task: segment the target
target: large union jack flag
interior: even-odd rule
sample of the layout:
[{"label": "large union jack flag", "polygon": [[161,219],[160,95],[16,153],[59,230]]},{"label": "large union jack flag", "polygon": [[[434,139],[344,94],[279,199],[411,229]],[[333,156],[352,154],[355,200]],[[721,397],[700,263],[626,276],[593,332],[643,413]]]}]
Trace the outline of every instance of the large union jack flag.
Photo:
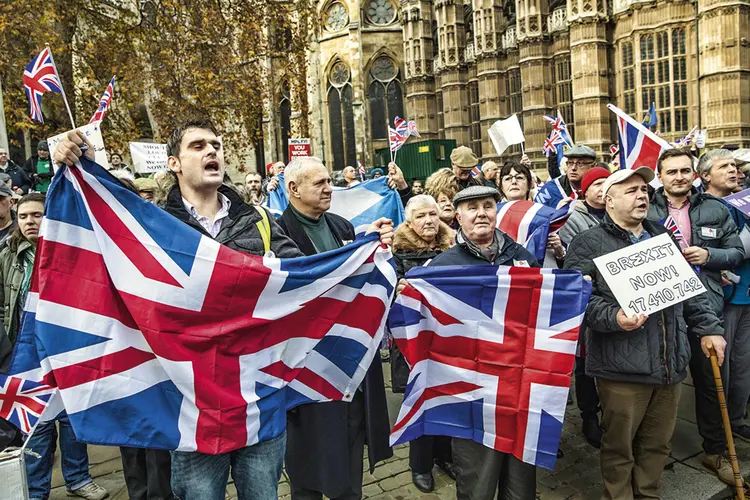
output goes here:
[{"label": "large union jack flag", "polygon": [[106,115],[109,106],[113,97],[115,81],[116,77],[117,76],[113,75],[99,102],[98,106],[96,111],[88,123],[93,123],[99,121],[103,121]]},{"label": "large union jack flag", "polygon": [[20,429],[23,433],[30,434],[47,406],[55,391],[53,387],[23,379],[18,377],[0,375],[0,418],[7,420]]},{"label": "large union jack flag", "polygon": [[285,429],[286,411],[302,403],[350,399],[360,385],[380,343],[396,278],[389,250],[380,248],[376,233],[340,249],[320,255],[290,259],[253,256],[230,250],[126,190],[100,166],[83,158],[81,166],[59,169],[52,183],[40,234],[33,278],[21,332],[11,365],[12,372],[57,387],[78,439],[90,443],[222,453],[276,437]]},{"label": "large union jack flag", "polygon": [[545,257],[548,236],[557,232],[565,223],[574,210],[573,202],[566,204],[559,209],[554,209],[545,205],[527,200],[519,200],[517,201],[503,202],[498,204],[497,223],[496,227],[504,232],[518,243],[522,245],[534,255],[540,263],[544,261]]},{"label": "large union jack flag", "polygon": [[30,104],[30,115],[32,119],[44,123],[41,106],[43,93],[50,91],[62,94],[61,85],[52,57],[49,47],[45,47],[26,67],[23,77],[25,91]]},{"label": "large union jack flag", "polygon": [[388,325],[411,370],[401,410],[391,435],[392,444],[406,442],[423,435],[443,435],[472,440],[499,451],[509,453],[526,462],[549,469],[554,467],[563,421],[579,329],[591,289],[579,272],[513,267],[474,266],[417,267],[407,274],[410,285],[398,296],[389,314]]},{"label": "large union jack flag", "polygon": [[655,170],[658,158],[663,150],[673,148],[670,144],[649,130],[642,124],[614,105],[608,104],[609,109],[616,115],[619,139],[619,164],[621,169],[626,168],[630,169],[645,166]]}]

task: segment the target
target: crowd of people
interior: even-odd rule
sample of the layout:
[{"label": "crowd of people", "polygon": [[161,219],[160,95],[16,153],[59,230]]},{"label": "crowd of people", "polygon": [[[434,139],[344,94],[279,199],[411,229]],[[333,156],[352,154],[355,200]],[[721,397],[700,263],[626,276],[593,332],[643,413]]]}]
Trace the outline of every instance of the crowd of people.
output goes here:
[{"label": "crowd of people", "polygon": [[[575,391],[586,440],[599,450],[605,499],[659,498],[660,477],[669,455],[682,383],[689,367],[695,385],[696,417],[704,448],[703,464],[723,482],[734,484],[707,347],[713,345],[722,367],[733,434],[750,441],[750,427],[745,422],[745,407],[750,397],[750,376],[744,368],[750,363],[750,268],[740,236],[747,217],[722,198],[745,188],[743,168],[729,149],[706,151],[698,159],[687,149],[666,149],[655,166],[611,172],[591,148],[580,145],[567,150],[564,172],[551,181],[563,191],[558,198],[547,196],[526,155],[520,161],[488,162],[473,176],[480,159],[464,145],[451,151],[452,168],[439,169],[426,179],[407,182],[398,164],[370,171],[371,178],[386,176],[389,187],[398,191],[405,208],[405,222],[394,228],[391,220],[379,219],[368,228],[393,250],[400,292],[408,283],[407,272],[417,266],[480,265],[542,267],[542,263],[520,243],[497,228],[498,203],[531,199],[554,208],[575,204],[566,224],[548,239],[549,266],[580,271],[594,286],[581,330],[575,368]],[[224,454],[120,448],[130,499],[223,500],[230,473],[240,499],[276,499],[277,485],[285,465],[293,499],[361,499],[365,448],[371,469],[394,454],[387,440],[390,430],[382,363],[373,362],[352,401],[307,404],[288,412],[285,435]],[[330,172],[318,158],[306,157],[270,164],[266,178],[252,171],[237,185],[226,179],[224,150],[212,123],[197,119],[175,128],[167,143],[169,169],[149,178],[134,179],[118,154],[110,157],[111,171],[123,185],[203,234],[235,250],[259,256],[272,252],[279,258],[313,255],[338,248],[355,239],[353,224],[330,211],[333,183]],[[46,191],[52,176],[46,142],[40,141],[37,154],[21,169],[0,149],[0,170],[9,177],[0,187],[0,274],[5,335],[0,335],[0,373],[6,368],[18,333],[21,307],[28,292]],[[410,443],[409,460],[414,487],[427,494],[435,488],[433,469],[435,464],[456,482],[457,498],[466,500],[529,500],[536,497],[536,467],[469,439],[424,435]],[[677,249],[693,267],[708,292],[648,316],[627,317],[592,259],[665,233],[670,234]],[[59,431],[63,475],[69,495],[98,500],[108,495],[89,475],[86,445],[78,443],[65,414],[56,421],[40,424],[28,446],[40,456],[26,458],[30,499],[49,498],[53,460]],[[85,154],[93,159],[93,149],[81,133],[70,132],[57,146],[54,161],[71,165]],[[389,346],[392,391],[403,394],[411,370],[394,343]],[[289,206],[277,220],[263,206],[282,179],[289,199]],[[342,179],[350,188],[363,179],[359,171],[347,166]],[[681,238],[663,225],[668,216],[677,224]],[[651,187],[656,176],[662,187]]]}]

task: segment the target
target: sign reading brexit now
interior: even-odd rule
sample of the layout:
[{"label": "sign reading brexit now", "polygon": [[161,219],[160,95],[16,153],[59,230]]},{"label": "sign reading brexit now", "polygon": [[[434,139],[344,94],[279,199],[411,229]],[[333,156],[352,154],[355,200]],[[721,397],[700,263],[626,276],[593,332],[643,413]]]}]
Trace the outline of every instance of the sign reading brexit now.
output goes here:
[{"label": "sign reading brexit now", "polygon": [[705,288],[690,265],[682,255],[680,249],[672,240],[669,235],[665,233],[594,259],[595,264],[615,296],[620,306],[629,318],[639,314],[651,314],[705,292]]}]

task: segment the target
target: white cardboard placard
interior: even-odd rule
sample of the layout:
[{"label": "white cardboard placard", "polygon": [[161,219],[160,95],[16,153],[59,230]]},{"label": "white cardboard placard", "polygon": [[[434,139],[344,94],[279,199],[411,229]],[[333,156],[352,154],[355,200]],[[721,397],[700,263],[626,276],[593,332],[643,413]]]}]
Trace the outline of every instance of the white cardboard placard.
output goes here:
[{"label": "white cardboard placard", "polygon": [[140,173],[151,173],[167,169],[168,167],[168,158],[166,144],[152,143],[147,143],[129,142],[130,154],[135,172]]},{"label": "white cardboard placard", "polygon": [[682,255],[679,248],[666,233],[638,243],[594,259],[595,264],[615,296],[620,306],[629,318],[639,314],[651,314],[705,292],[706,290],[691,266]]},{"label": "white cardboard placard", "polygon": [[[95,154],[95,162],[106,169],[109,169],[109,164],[106,157],[106,151],[104,145],[100,127],[100,122],[95,122],[77,128],[76,130],[82,131],[89,141],[94,146]],[[65,132],[48,139],[48,149],[50,153],[50,157],[54,159],[54,153],[59,142],[66,136],[67,132]]]}]

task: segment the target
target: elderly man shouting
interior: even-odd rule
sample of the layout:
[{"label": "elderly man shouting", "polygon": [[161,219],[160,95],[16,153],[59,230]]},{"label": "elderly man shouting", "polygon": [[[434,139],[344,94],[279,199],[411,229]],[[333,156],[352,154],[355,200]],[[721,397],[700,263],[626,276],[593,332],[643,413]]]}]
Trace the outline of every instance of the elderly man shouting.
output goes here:
[{"label": "elderly man shouting", "polygon": [[691,352],[685,322],[698,337],[704,354],[708,355],[707,342],[714,344],[721,364],[723,358],[725,342],[720,321],[710,307],[705,293],[648,316],[627,317],[618,303],[612,290],[594,264],[593,259],[667,232],[664,226],[646,219],[649,208],[647,183],[654,179],[654,172],[647,167],[617,171],[608,177],[601,188],[606,212],[601,224],[576,236],[570,244],[565,262],[565,269],[575,269],[592,278],[593,290],[586,312],[586,374],[597,379],[602,411],[601,468],[604,486],[603,499],[660,498],[659,483],[671,449],[670,441],[675,426],[681,383],[685,378]]},{"label": "elderly man shouting", "polygon": [[[392,456],[388,441],[389,423],[381,362],[374,362],[370,367],[363,383],[350,403],[340,401],[302,405],[288,413],[286,466],[291,485],[291,495],[294,500],[321,499],[323,494],[332,499],[362,499],[362,485],[364,444],[368,444],[368,455],[371,473],[377,463]],[[316,157],[300,157],[293,160],[285,170],[285,181],[290,203],[279,220],[279,224],[305,255],[313,255],[341,247],[355,238],[354,229],[351,223],[342,217],[328,212],[331,204],[332,182],[327,168]],[[381,218],[370,226],[368,232],[379,231],[382,244],[391,244],[393,237],[393,226],[390,220]]]}]

